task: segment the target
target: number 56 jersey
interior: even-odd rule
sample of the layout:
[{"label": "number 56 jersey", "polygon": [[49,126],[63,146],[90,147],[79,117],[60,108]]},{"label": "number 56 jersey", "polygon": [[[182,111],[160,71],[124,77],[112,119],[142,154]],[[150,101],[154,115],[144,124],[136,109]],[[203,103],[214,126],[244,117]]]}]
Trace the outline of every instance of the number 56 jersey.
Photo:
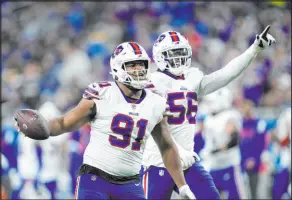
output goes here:
[{"label": "number 56 jersey", "polygon": [[[169,130],[172,136],[177,143],[187,151],[193,152],[194,144],[194,139],[196,119],[196,115],[198,107],[197,102],[197,96],[199,85],[203,77],[203,73],[196,68],[190,68],[184,71],[184,75],[178,78],[164,71],[158,71],[151,74],[151,79],[152,85],[148,85],[148,89],[154,92],[159,94],[167,99],[168,107],[167,109],[168,117],[167,121]],[[160,167],[164,167],[161,156],[160,155],[159,150],[155,145],[154,141],[151,136],[147,141],[145,151],[143,158],[143,165],[148,166],[152,165]]]},{"label": "number 56 jersey", "polygon": [[138,174],[141,168],[143,152],[145,147],[145,141],[149,136],[154,127],[162,120],[166,105],[166,100],[158,95],[144,89],[140,99],[135,101],[126,97],[115,82],[97,82],[89,85],[83,93],[83,98],[92,99],[96,105],[96,114],[94,118],[91,122],[91,131],[89,144],[86,148],[83,159],[83,163],[93,166],[115,176],[130,176]]}]

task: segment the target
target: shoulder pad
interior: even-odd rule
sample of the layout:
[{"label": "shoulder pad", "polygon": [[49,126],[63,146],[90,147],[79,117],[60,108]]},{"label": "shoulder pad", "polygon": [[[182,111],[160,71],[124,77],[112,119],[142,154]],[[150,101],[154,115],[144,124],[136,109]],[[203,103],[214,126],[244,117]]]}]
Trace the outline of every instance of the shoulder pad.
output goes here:
[{"label": "shoulder pad", "polygon": [[96,82],[89,84],[87,88],[84,90],[83,94],[83,98],[88,99],[100,99],[99,96],[100,91],[104,88],[112,85],[110,84],[112,83],[103,81],[101,82]]}]

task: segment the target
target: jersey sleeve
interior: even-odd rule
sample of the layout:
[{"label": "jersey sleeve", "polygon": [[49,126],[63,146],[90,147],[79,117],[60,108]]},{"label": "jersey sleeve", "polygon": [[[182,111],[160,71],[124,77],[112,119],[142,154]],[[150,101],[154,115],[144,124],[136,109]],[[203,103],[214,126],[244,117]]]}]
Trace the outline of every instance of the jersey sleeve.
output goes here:
[{"label": "jersey sleeve", "polygon": [[162,97],[164,97],[164,95],[162,91],[157,87],[152,83],[154,82],[149,82],[145,87],[145,89],[149,90],[154,93]]},{"label": "jersey sleeve", "polygon": [[200,85],[202,79],[204,75],[202,71],[201,71],[197,68],[191,67],[193,68],[189,68],[186,73],[187,73],[188,81],[191,86],[191,90],[197,93],[199,93]]},{"label": "jersey sleeve", "polygon": [[151,72],[150,81],[149,83],[146,87],[146,89],[150,89],[152,92],[157,94],[165,98],[167,94],[168,90],[168,86],[170,83],[170,79],[166,79],[164,74],[163,74],[160,72],[153,72],[152,74]]},{"label": "jersey sleeve", "polygon": [[101,89],[98,84],[99,83],[94,82],[94,83],[89,84],[85,90],[84,90],[83,94],[83,98],[88,99],[98,99],[96,100],[100,99],[100,98],[99,94]]},{"label": "jersey sleeve", "polygon": [[160,121],[164,118],[162,117],[166,116],[167,110],[168,110],[167,101],[165,98],[155,94],[156,98],[156,101],[155,101],[157,105],[155,111],[153,112],[157,112],[158,117],[159,115],[158,119],[157,124],[161,122]]}]

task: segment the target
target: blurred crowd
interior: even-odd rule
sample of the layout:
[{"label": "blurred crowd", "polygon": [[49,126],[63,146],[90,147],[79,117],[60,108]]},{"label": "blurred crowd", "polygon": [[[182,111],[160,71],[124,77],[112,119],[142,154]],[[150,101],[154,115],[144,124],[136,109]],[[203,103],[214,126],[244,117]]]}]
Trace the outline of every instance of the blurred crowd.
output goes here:
[{"label": "blurred crowd", "polygon": [[[12,119],[15,110],[21,108],[40,109],[41,107],[51,116],[65,112],[79,102],[83,91],[89,83],[94,81],[111,80],[109,59],[114,48],[120,43],[131,40],[140,43],[152,57],[152,44],[160,33],[169,30],[180,31],[188,39],[193,49],[193,66],[208,74],[224,66],[233,58],[245,51],[253,42],[255,38],[267,25],[271,25],[271,33],[276,39],[276,45],[260,53],[255,60],[245,72],[228,86],[236,98],[234,103],[247,119],[254,119],[253,123],[248,121],[243,129],[243,137],[248,141],[244,145],[261,145],[256,156],[254,152],[243,154],[243,168],[252,178],[250,185],[254,188],[255,179],[251,174],[261,175],[258,181],[266,182],[256,191],[251,191],[250,195],[255,198],[273,198],[273,183],[283,181],[276,176],[283,171],[279,151],[274,136],[277,132],[277,124],[280,114],[291,107],[291,2],[270,1],[262,2],[116,2],[18,2],[1,2],[2,15],[1,19],[2,31],[1,37],[2,57],[1,77],[2,83],[1,97],[2,153],[2,188],[3,196],[17,198],[28,198],[28,194],[36,198],[73,198],[77,172],[82,160],[82,155],[88,141],[90,128],[86,126],[63,137],[42,142],[35,142],[17,134]],[[195,150],[199,151],[204,142],[200,136],[200,129],[202,118],[199,113],[197,145]],[[255,156],[259,159],[258,163],[244,164],[245,160]],[[258,135],[256,140],[251,140],[250,134]],[[153,62],[151,68],[155,70]],[[51,172],[48,168],[54,168]]]}]

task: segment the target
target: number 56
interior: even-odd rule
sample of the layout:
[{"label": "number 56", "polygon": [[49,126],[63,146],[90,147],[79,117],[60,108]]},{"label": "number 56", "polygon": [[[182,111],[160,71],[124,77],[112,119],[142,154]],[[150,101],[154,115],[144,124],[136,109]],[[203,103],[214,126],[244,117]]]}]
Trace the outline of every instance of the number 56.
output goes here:
[{"label": "number 56", "polygon": [[[179,116],[175,117],[173,116],[169,116],[168,119],[168,123],[171,124],[181,124],[185,121],[185,117],[188,120],[189,124],[196,124],[196,119],[197,105],[195,105],[193,104],[193,100],[197,101],[197,94],[194,92],[188,92],[185,96],[184,92],[177,92],[173,93],[168,93],[168,97],[167,100],[169,107],[169,111],[172,113],[179,113]],[[187,101],[187,108],[183,105],[179,105],[175,104],[175,100],[183,100],[181,99],[186,99]],[[193,115],[191,114],[194,113]]]}]

